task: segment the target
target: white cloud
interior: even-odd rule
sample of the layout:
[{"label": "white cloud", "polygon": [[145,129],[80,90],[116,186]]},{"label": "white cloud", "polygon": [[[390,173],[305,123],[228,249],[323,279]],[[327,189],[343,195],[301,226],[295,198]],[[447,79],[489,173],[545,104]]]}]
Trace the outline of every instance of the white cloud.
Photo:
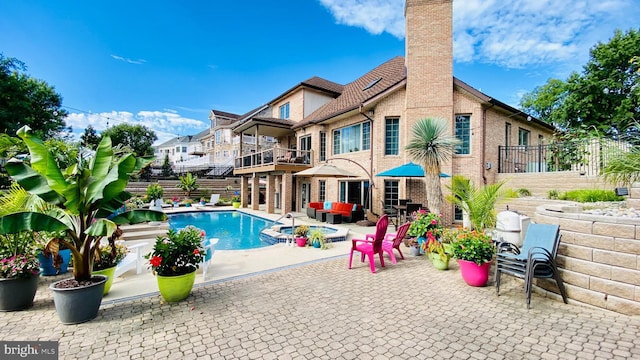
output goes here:
[{"label": "white cloud", "polygon": [[156,134],[158,138],[155,144],[159,144],[177,136],[190,135],[194,135],[208,127],[208,123],[203,121],[184,117],[175,112],[163,111],[140,111],[136,114],[124,111],[110,111],[112,112],[92,113],[70,113],[65,120],[67,125],[73,128],[74,133],[79,134],[83,133],[85,128],[91,125],[97,132],[101,132],[109,126],[113,126],[122,123],[128,123],[134,125],[143,125],[153,130]]},{"label": "white cloud", "polygon": [[[625,29],[638,26],[634,23],[640,14],[640,9],[637,5],[637,0],[578,0],[568,1],[546,0],[515,0],[507,2],[494,0],[455,0],[453,4],[454,12],[454,48],[455,60],[459,62],[478,62],[491,63],[510,68],[521,68],[526,66],[571,63],[584,63],[588,56],[588,50],[599,41],[606,42],[613,34],[615,29]],[[320,0],[321,4],[329,10],[339,24],[361,27],[373,34],[387,32],[399,38],[404,38],[404,0]]]},{"label": "white cloud", "polygon": [[135,64],[138,65],[146,63],[146,60],[142,59],[132,60],[134,59],[125,58],[117,55],[113,55],[112,53],[111,57],[117,60],[123,61],[131,64]]},{"label": "white cloud", "polygon": [[372,34],[380,34],[385,31],[399,38],[404,38],[404,0],[319,0],[332,14],[336,19],[338,23],[351,26],[362,27]]}]

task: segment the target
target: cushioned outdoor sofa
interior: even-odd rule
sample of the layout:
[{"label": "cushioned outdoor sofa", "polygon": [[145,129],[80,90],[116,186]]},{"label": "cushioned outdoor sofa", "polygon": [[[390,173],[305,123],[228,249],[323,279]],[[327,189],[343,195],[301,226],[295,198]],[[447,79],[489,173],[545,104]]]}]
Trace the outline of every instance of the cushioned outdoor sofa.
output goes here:
[{"label": "cushioned outdoor sofa", "polygon": [[349,203],[333,202],[328,201],[326,202],[309,202],[307,209],[307,217],[316,219],[317,212],[335,213],[340,214],[342,218],[342,222],[355,222],[364,219],[364,212],[361,205]]}]

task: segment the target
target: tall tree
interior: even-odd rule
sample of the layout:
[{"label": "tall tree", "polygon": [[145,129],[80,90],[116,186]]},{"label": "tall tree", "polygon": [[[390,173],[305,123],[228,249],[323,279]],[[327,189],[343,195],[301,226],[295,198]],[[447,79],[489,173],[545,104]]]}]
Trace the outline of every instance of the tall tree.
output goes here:
[{"label": "tall tree", "polygon": [[86,127],[84,133],[80,136],[82,146],[86,147],[90,149],[95,150],[98,144],[100,143],[101,139],[100,135],[97,134],[95,129],[90,125]]},{"label": "tall tree", "polygon": [[413,126],[410,140],[406,148],[408,155],[415,161],[423,165],[425,171],[426,189],[428,204],[431,211],[437,214],[441,213],[443,200],[443,196],[440,179],[441,167],[442,163],[449,161],[453,155],[455,147],[460,141],[456,138],[448,133],[446,120],[440,119],[427,118],[419,120]]},{"label": "tall tree", "polygon": [[154,152],[152,146],[153,142],[158,139],[155,132],[148,128],[142,125],[133,125],[125,123],[122,123],[107,129],[102,132],[102,137],[110,137],[114,146],[119,145],[128,147],[138,156],[145,156],[143,157],[153,156]]},{"label": "tall tree", "polygon": [[67,115],[66,111],[61,108],[62,98],[53,88],[45,82],[31,77],[24,73],[26,69],[25,63],[15,58],[6,57],[0,52],[0,131],[14,136],[17,130],[27,124],[36,135],[44,139],[52,138],[65,127],[64,119]]},{"label": "tall tree", "polygon": [[603,134],[621,135],[633,128],[640,119],[640,64],[637,60],[638,49],[640,49],[640,31],[632,29],[625,33],[618,30],[608,43],[598,43],[590,51],[590,58],[580,74],[576,72],[572,73],[566,81],[552,79],[545,85],[537,88],[531,93],[523,97],[520,104],[524,111],[537,115],[544,121],[566,128],[588,127],[596,129]]}]

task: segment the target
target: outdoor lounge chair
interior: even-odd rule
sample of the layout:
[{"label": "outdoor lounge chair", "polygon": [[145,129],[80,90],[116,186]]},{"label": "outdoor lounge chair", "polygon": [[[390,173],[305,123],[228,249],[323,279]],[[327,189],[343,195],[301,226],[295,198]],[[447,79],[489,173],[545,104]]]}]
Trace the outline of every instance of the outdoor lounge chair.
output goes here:
[{"label": "outdoor lounge chair", "polygon": [[404,261],[404,257],[400,249],[400,245],[405,237],[412,222],[407,222],[399,227],[396,233],[387,233],[383,241],[383,251],[388,253],[391,260],[394,265],[397,261],[393,250],[396,249],[401,257]]},{"label": "outdoor lounge chair", "polygon": [[214,206],[218,203],[220,198],[220,194],[212,194],[211,193],[210,202],[205,205],[209,206]]},{"label": "outdoor lounge chair", "polygon": [[526,296],[527,308],[530,308],[531,294],[534,278],[554,278],[556,282],[564,302],[567,303],[567,299],[566,292],[555,261],[561,236],[559,232],[559,226],[546,224],[529,224],[522,247],[521,249],[510,243],[498,243],[498,252],[496,256],[496,270],[495,274],[496,294],[499,295],[501,275],[503,273],[512,275],[523,279]]},{"label": "outdoor lounge chair", "polygon": [[[144,248],[149,243],[143,242],[127,247],[129,251],[125,257],[118,264],[114,273],[114,278],[120,276],[132,268],[136,268],[136,274],[142,274],[143,256],[142,252]],[[118,240],[123,242],[125,240]]]},{"label": "outdoor lounge chair", "polygon": [[206,250],[206,254],[204,259],[202,263],[203,273],[203,280],[206,280],[207,274],[207,270],[212,261],[213,254],[215,253],[215,245],[219,242],[219,238],[211,238],[203,241],[203,246]]},{"label": "outdoor lounge chair", "polygon": [[352,239],[352,247],[350,252],[349,265],[350,270],[352,267],[352,260],[354,251],[357,251],[361,253],[361,262],[364,262],[365,255],[368,256],[370,267],[372,273],[376,273],[375,264],[375,254],[379,255],[381,267],[384,267],[382,243],[386,233],[388,225],[388,219],[387,215],[382,215],[378,220],[376,224],[376,231],[375,235],[367,234],[365,239]]}]

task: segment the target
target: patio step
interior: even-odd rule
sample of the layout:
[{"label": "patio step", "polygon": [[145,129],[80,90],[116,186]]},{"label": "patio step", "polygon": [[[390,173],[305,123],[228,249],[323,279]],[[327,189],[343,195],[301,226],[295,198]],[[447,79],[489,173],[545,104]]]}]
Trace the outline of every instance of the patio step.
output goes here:
[{"label": "patio step", "polygon": [[146,223],[142,224],[120,226],[124,233],[124,239],[127,241],[148,240],[153,241],[159,236],[166,235],[169,226],[168,222],[164,222],[159,225],[150,225]]}]

